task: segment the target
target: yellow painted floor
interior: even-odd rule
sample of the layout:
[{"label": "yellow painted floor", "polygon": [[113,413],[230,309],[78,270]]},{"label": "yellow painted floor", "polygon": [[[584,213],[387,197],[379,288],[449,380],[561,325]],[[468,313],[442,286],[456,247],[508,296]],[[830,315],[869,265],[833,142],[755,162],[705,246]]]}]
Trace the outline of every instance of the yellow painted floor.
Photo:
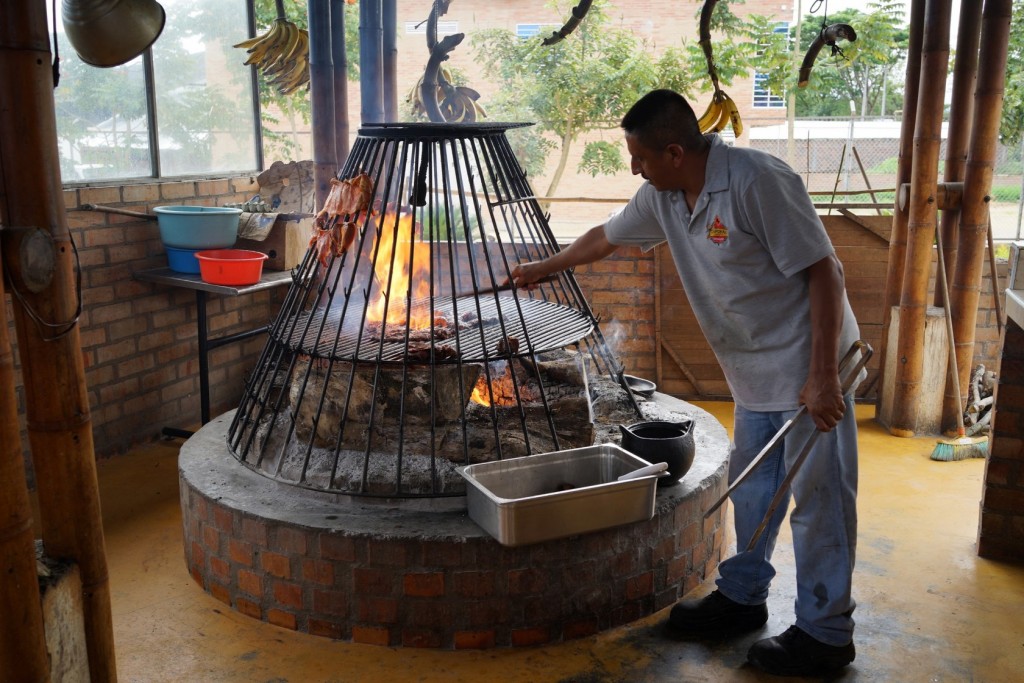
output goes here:
[{"label": "yellow painted floor", "polygon": [[[99,472],[105,522],[119,680],[127,682],[231,682],[288,683],[414,681],[611,683],[781,680],[752,670],[744,661],[752,641],[783,631],[792,621],[793,567],[787,528],[776,552],[777,576],[769,603],[771,617],[764,630],[727,642],[688,642],[668,639],[661,628],[668,611],[593,637],[545,648],[473,651],[432,651],[355,645],[288,631],[239,615],[202,591],[187,574],[183,557],[176,470],[177,441],[166,441],[102,463]],[[855,663],[834,681],[1008,682],[1024,680],[1024,568],[978,559],[975,545],[984,462],[978,459],[948,463],[930,460],[936,438],[896,439],[873,421],[874,407],[859,405],[857,414],[861,430],[860,537],[855,588],[858,654]],[[700,403],[729,427],[732,403]],[[710,580],[693,592],[697,597],[714,589]]]}]

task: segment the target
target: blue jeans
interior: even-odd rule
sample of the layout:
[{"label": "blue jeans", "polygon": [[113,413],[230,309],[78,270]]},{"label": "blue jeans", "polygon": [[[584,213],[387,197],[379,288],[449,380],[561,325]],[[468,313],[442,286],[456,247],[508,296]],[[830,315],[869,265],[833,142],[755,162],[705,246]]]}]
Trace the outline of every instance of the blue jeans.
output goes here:
[{"label": "blue jeans", "polygon": [[[797,626],[821,642],[842,647],[851,641],[854,625],[852,615],[855,605],[851,591],[856,546],[857,430],[852,396],[846,396],[846,415],[831,432],[821,434],[793,481],[785,503],[779,506],[752,552],[744,551],[787,471],[816,427],[808,416],[801,417],[784,440],[753,472],[749,478],[732,494],[737,554],[720,563],[717,585],[723,595],[741,604],[763,604],[767,599],[770,584],[776,573],[770,560],[791,497],[795,502],[790,518],[796,566],[797,592],[795,608]],[[735,406],[734,436],[729,464],[730,481],[739,475],[795,411],[755,412]]]}]

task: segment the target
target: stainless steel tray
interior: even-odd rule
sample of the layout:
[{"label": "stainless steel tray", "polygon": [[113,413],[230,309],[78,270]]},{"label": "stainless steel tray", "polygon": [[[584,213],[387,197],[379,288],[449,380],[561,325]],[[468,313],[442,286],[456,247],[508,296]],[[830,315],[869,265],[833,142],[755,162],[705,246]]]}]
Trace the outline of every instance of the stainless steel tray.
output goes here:
[{"label": "stainless steel tray", "polygon": [[508,546],[523,545],[570,536],[649,519],[654,515],[657,476],[652,475],[619,482],[617,477],[651,464],[613,443],[593,446],[470,465],[458,469],[467,482],[467,501],[470,518],[502,544]]}]

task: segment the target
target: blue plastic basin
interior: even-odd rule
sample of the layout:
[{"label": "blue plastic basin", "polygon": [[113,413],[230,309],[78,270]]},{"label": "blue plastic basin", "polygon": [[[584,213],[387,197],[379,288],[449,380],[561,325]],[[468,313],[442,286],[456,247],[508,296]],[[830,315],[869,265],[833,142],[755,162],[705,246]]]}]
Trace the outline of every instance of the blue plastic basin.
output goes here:
[{"label": "blue plastic basin", "polygon": [[238,220],[241,212],[239,208],[203,206],[158,206],[153,209],[157,216],[162,243],[166,246],[182,249],[206,249],[229,248],[236,243],[238,232]]},{"label": "blue plastic basin", "polygon": [[200,249],[181,249],[173,247],[165,246],[170,269],[176,272],[196,274],[200,274],[200,263],[195,255]]}]

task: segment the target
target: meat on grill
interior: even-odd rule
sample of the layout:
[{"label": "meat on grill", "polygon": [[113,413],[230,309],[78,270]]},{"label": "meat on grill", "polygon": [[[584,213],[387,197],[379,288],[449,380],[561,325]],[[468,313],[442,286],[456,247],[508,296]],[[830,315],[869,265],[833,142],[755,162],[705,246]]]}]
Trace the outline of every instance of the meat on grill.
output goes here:
[{"label": "meat on grill", "polygon": [[315,246],[319,263],[326,268],[330,256],[339,257],[345,254],[353,243],[364,213],[369,207],[372,199],[373,185],[369,175],[362,173],[352,178],[341,180],[331,178],[331,188],[323,207],[315,216],[313,233],[310,240],[310,246]]}]

